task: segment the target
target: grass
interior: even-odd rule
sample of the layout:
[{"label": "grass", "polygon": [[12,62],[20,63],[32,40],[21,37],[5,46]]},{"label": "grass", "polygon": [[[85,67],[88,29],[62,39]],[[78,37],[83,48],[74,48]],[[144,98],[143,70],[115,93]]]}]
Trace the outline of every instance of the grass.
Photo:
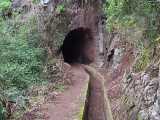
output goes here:
[{"label": "grass", "polygon": [[150,62],[150,50],[146,48],[143,48],[139,56],[139,58],[136,62],[134,66],[134,70],[135,72],[139,72],[145,69]]},{"label": "grass", "polygon": [[67,87],[63,84],[59,84],[61,83],[57,84],[54,86],[54,88],[55,90],[60,92],[64,92],[64,91],[66,88]]}]

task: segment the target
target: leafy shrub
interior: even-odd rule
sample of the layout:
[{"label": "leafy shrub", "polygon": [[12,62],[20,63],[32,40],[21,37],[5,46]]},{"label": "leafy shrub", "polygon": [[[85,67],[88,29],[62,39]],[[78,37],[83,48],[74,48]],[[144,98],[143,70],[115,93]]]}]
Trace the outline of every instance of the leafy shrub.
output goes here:
[{"label": "leafy shrub", "polygon": [[138,60],[136,62],[134,66],[134,71],[137,72],[144,70],[146,68],[150,61],[150,53],[149,49],[143,48],[143,50],[141,50],[141,52],[139,56],[140,56]]},{"label": "leafy shrub", "polygon": [[[139,0],[135,1],[131,0],[119,0],[121,1],[113,0],[108,0],[104,8],[105,11],[108,18],[107,23],[107,29],[111,31],[117,30],[122,28],[125,27],[131,27],[135,26],[135,23],[138,26],[142,26],[145,28],[143,37],[145,37],[141,39],[146,39],[150,41],[150,44],[154,44],[154,39],[158,37],[159,29],[159,22],[158,22],[160,18],[157,16],[159,16],[160,8],[160,2],[158,2],[155,0]],[[143,24],[142,22],[143,20]]]},{"label": "leafy shrub", "polygon": [[11,1],[9,0],[3,0],[1,1],[0,2],[0,12],[8,9],[11,5]]},{"label": "leafy shrub", "polygon": [[41,1],[39,0],[32,0],[32,3],[37,4]]},{"label": "leafy shrub", "polygon": [[29,38],[30,28],[29,24],[18,23],[9,21],[1,21],[1,25],[0,34],[1,35],[0,42],[0,57],[1,61],[0,62],[0,83],[4,86],[0,86],[4,88],[2,89],[7,89],[11,87],[15,87],[19,89],[24,89],[28,87],[32,84],[39,83],[42,81],[40,74],[42,73],[43,67],[42,56],[43,58],[43,49],[37,47],[31,46],[30,46],[29,41],[30,37]]},{"label": "leafy shrub", "polygon": [[61,4],[57,6],[56,11],[56,12],[61,13],[63,13],[65,11],[65,7],[64,4]]},{"label": "leafy shrub", "polygon": [[36,22],[34,17],[33,17],[29,19],[28,17],[28,23],[27,21],[25,22],[20,20],[19,16],[18,16],[13,19],[5,20],[3,20],[0,16],[0,70],[0,120],[5,120],[6,113],[8,113],[7,109],[2,102],[1,97],[5,97],[7,101],[17,102],[15,103],[18,104],[18,105],[20,109],[24,110],[26,109],[27,99],[24,94],[26,89],[36,84],[41,84],[48,81],[45,81],[41,74],[43,73],[44,63],[45,62],[44,49],[40,48],[39,45],[40,40],[40,36],[38,32]]}]

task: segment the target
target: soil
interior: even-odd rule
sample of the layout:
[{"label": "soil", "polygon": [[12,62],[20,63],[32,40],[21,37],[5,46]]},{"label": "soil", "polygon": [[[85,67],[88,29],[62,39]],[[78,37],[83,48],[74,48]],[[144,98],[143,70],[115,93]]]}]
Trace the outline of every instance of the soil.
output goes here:
[{"label": "soil", "polygon": [[72,75],[72,85],[70,85],[70,87],[62,93],[58,95],[54,101],[52,103],[44,104],[41,109],[43,110],[42,112],[46,114],[47,118],[44,120],[75,120],[75,117],[77,113],[80,109],[81,103],[80,101],[82,98],[81,94],[83,93],[84,87],[85,86],[87,85],[89,78],[89,76],[84,70],[81,66],[82,65],[73,65],[70,70]]},{"label": "soil", "polygon": [[[78,112],[80,112],[81,104],[82,94],[83,94],[85,86],[87,86],[89,79],[89,75],[85,72],[84,67],[79,64],[75,64],[77,65],[72,65],[72,67],[70,69],[68,74],[70,75],[71,79],[72,80],[68,82],[67,78],[67,83],[71,83],[69,86],[69,88],[65,89],[65,91],[60,94],[58,94],[53,102],[47,103],[42,105],[40,113],[41,111],[44,115],[45,113],[45,119],[41,119],[44,120],[78,120],[76,117]],[[120,82],[122,79],[125,70],[129,69],[129,67],[133,60],[131,56],[130,51],[128,51],[124,56],[120,65],[115,69],[108,68],[108,70],[98,70],[104,75],[106,82],[105,80],[105,85],[107,88],[108,94],[110,98],[111,102],[111,104],[113,115],[117,111],[117,107],[119,107],[119,102],[120,104],[119,98],[121,97]],[[93,105],[94,103],[96,101],[93,101]],[[85,97],[83,100],[84,101]]]}]

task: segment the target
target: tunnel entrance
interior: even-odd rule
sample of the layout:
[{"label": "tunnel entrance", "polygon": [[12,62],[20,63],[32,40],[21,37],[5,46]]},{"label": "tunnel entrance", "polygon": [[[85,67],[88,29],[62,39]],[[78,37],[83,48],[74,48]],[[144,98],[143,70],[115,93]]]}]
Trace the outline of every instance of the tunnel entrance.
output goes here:
[{"label": "tunnel entrance", "polygon": [[64,62],[66,62],[70,64],[78,63],[83,64],[89,64],[93,62],[94,62],[95,56],[95,52],[96,50],[94,38],[91,29],[87,28],[80,27],[80,28],[75,29],[70,31],[65,37],[64,42],[63,40],[63,45],[61,47],[62,55],[63,53]]}]

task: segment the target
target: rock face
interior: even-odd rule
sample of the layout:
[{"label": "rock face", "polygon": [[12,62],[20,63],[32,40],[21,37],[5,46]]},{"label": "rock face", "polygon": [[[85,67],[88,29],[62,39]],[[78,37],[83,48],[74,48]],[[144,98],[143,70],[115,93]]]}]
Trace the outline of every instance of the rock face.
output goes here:
[{"label": "rock face", "polygon": [[[139,73],[135,73],[131,70],[134,68],[133,66],[136,60],[136,56],[137,52],[133,45],[131,43],[130,48],[128,43],[121,39],[120,40],[121,36],[120,34],[115,34],[111,40],[111,44],[109,44],[109,46],[106,60],[108,63],[107,67],[109,68],[108,71],[106,79],[109,85],[107,86],[109,95],[111,100],[113,115],[114,113],[114,119],[117,120],[160,120],[160,82],[159,65],[156,65],[156,63],[150,63],[150,65]],[[109,60],[110,55],[112,50],[114,50],[114,52],[113,57]]]},{"label": "rock face", "polygon": [[12,5],[11,3],[11,8],[15,11],[24,12],[22,13],[27,13],[27,12],[31,11],[32,7],[33,7],[32,0],[13,0]]},{"label": "rock face", "polygon": [[133,118],[133,120],[137,119],[138,113],[140,118],[143,120],[160,120],[160,82],[160,78],[158,74],[159,72],[159,68],[156,66],[151,66],[144,72],[134,74],[134,73],[129,74],[123,81],[123,89],[125,94],[129,99],[130,102],[132,102],[132,104],[129,109],[131,109],[130,116],[130,118]]}]

